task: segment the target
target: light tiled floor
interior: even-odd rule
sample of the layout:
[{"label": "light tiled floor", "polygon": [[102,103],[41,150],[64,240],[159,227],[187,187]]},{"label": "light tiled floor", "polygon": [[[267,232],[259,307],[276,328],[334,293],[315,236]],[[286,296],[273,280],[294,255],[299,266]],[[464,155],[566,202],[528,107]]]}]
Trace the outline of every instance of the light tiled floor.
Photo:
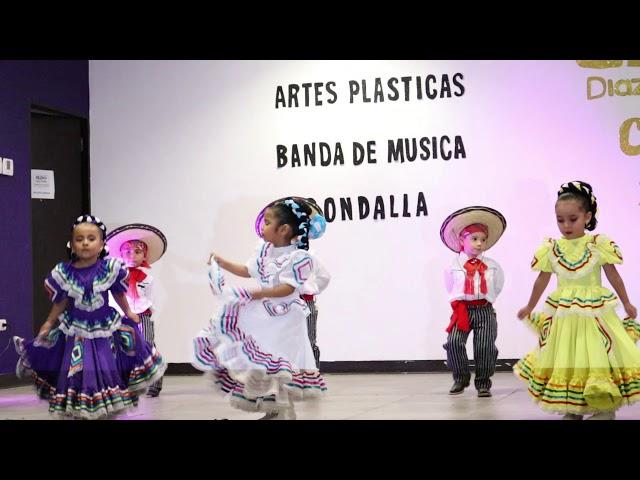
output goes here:
[{"label": "light tiled floor", "polygon": [[[477,398],[475,389],[471,386],[462,395],[454,397],[447,395],[452,382],[450,374],[440,373],[418,374],[326,374],[325,379],[329,390],[324,398],[296,404],[296,412],[299,420],[410,420],[414,419],[439,420],[554,420],[562,417],[542,412],[530,399],[523,384],[511,373],[499,372],[494,377],[493,398]],[[201,376],[166,376],[161,397],[150,399],[143,397],[138,408],[118,418],[130,420],[211,420],[216,419],[245,420],[258,419],[261,414],[238,411],[230,407],[225,399],[215,394],[208,378]],[[32,386],[0,389],[0,419],[50,419],[55,418],[47,413],[47,402],[36,399]],[[618,410],[617,419],[640,419],[640,404]]]}]

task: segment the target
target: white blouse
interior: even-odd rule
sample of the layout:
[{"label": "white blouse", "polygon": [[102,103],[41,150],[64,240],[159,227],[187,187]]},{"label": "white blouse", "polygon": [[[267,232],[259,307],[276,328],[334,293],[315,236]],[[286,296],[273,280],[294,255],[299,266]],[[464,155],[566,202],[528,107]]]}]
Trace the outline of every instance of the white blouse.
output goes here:
[{"label": "white blouse", "polygon": [[153,313],[153,291],[152,287],[153,285],[153,278],[150,273],[150,269],[145,267],[137,267],[146,274],[146,278],[143,280],[137,283],[137,287],[138,299],[133,299],[127,295],[127,299],[131,309],[134,313],[138,314],[142,313],[151,307]]},{"label": "white blouse", "polygon": [[474,281],[474,295],[465,295],[464,290],[466,275],[465,264],[471,257],[467,256],[463,251],[456,256],[445,270],[444,275],[449,302],[457,300],[486,300],[493,304],[504,286],[504,274],[502,269],[496,261],[486,256],[482,256],[476,257],[480,260],[488,267],[484,274],[487,290],[487,294],[482,294],[480,290],[480,273],[476,271]]}]

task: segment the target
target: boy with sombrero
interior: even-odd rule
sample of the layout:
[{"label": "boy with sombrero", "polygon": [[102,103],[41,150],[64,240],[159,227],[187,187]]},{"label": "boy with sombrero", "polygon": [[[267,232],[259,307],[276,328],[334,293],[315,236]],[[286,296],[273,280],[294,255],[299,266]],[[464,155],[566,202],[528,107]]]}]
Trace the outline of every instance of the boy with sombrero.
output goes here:
[{"label": "boy with sombrero", "polygon": [[[152,319],[153,309],[153,296],[152,292],[153,278],[150,273],[151,264],[159,260],[166,250],[167,246],[167,240],[163,233],[154,226],[138,223],[121,226],[109,233],[106,240],[111,256],[122,258],[129,270],[129,285],[126,296],[132,311],[140,317],[140,325],[145,340],[154,345],[154,323]],[[147,397],[157,397],[162,389],[162,378],[150,386],[147,392]]]},{"label": "boy with sombrero", "polygon": [[447,353],[447,364],[453,373],[454,383],[449,392],[450,395],[460,395],[470,383],[470,369],[466,349],[466,344],[470,331],[474,331],[473,345],[475,365],[475,377],[474,381],[479,397],[491,397],[491,378],[494,374],[498,352],[496,345],[497,329],[496,313],[492,305],[503,288],[504,274],[499,264],[494,260],[485,256],[484,252],[493,246],[502,235],[506,227],[506,221],[501,213],[491,208],[480,206],[462,208],[448,216],[441,226],[440,235],[443,243],[457,254],[445,271],[445,282],[453,312],[447,331],[448,337],[444,348]]}]

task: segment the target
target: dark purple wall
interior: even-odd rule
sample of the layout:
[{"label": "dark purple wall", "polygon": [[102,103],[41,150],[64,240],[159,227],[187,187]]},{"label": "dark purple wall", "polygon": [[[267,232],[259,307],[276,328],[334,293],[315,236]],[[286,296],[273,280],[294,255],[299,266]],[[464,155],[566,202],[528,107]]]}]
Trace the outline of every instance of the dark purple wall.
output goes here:
[{"label": "dark purple wall", "polygon": [[[0,61],[0,156],[14,159],[14,177],[0,176],[0,318],[8,319],[9,331],[0,332],[0,352],[4,349],[10,336],[15,335],[32,338],[32,286],[30,172],[31,167],[30,148],[31,137],[30,110],[32,104],[43,106],[89,119],[89,65],[87,60],[72,60],[66,61],[46,60],[40,61],[31,60],[27,61]],[[0,375],[14,372],[17,358],[11,346],[8,351],[0,356]]]}]

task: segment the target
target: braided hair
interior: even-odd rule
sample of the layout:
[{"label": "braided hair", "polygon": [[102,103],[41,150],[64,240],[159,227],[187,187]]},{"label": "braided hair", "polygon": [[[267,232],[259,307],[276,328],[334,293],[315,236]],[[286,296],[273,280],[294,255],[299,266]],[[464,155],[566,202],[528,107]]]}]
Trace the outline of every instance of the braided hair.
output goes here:
[{"label": "braided hair", "polygon": [[[88,223],[93,224],[97,226],[101,233],[101,238],[103,242],[106,242],[106,237],[107,231],[106,227],[102,221],[97,217],[93,216],[89,214],[85,214],[78,217],[73,224],[72,228],[72,232],[79,225],[83,223]],[[69,259],[73,261],[77,260],[77,256],[76,256],[71,247],[71,242],[67,242],[66,248]],[[105,243],[99,255],[100,260],[105,257],[109,254],[108,246]]]},{"label": "braided hair", "polygon": [[299,236],[297,247],[304,250],[309,250],[309,222],[312,211],[308,204],[302,201],[297,201],[290,197],[276,202],[269,206],[280,225],[289,225],[293,233],[291,238]]},{"label": "braided hair", "polygon": [[596,228],[597,222],[597,218],[596,217],[598,212],[597,201],[590,184],[582,181],[572,181],[562,185],[558,192],[558,197],[557,201],[573,200],[577,201],[585,212],[589,212],[592,214],[590,221],[584,226],[588,231],[592,231]]}]

